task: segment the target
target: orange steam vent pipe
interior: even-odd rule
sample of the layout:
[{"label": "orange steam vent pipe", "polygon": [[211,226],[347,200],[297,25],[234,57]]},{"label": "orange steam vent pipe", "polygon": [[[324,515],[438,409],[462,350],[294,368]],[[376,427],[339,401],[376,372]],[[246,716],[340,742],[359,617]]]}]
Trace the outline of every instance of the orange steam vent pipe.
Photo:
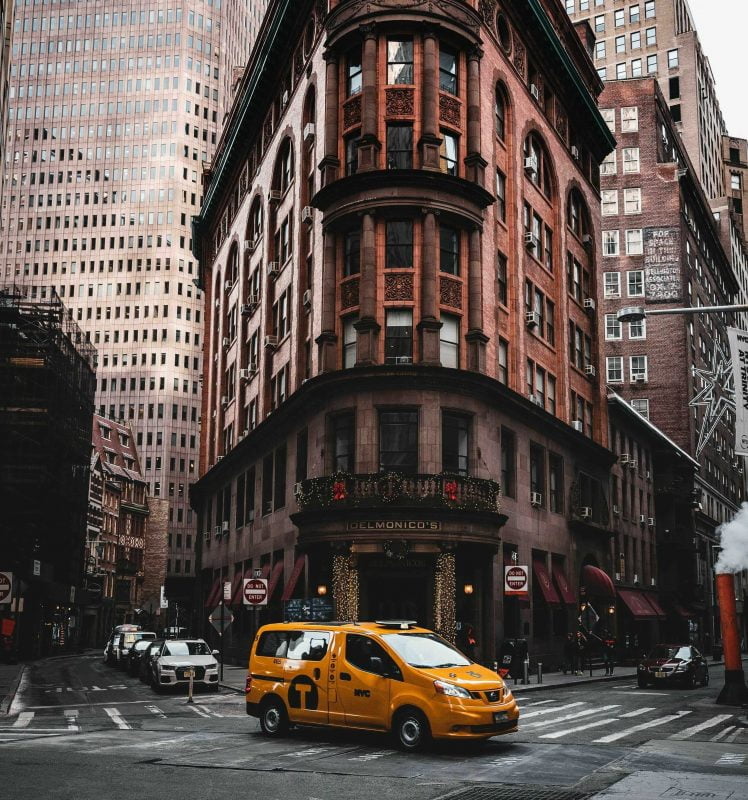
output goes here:
[{"label": "orange steam vent pipe", "polygon": [[717,704],[734,705],[741,705],[748,702],[748,690],[746,686],[741,657],[735,597],[734,576],[730,573],[717,573],[716,578],[717,602],[719,610],[725,666],[725,685],[716,699]]}]

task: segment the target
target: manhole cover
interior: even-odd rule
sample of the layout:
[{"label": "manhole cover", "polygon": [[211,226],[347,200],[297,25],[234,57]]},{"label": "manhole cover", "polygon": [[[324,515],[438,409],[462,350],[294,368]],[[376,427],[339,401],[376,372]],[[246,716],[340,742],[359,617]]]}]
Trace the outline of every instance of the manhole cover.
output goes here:
[{"label": "manhole cover", "polygon": [[556,787],[552,787],[528,785],[507,785],[503,786],[474,786],[445,795],[441,800],[585,800],[589,795],[577,791]]}]

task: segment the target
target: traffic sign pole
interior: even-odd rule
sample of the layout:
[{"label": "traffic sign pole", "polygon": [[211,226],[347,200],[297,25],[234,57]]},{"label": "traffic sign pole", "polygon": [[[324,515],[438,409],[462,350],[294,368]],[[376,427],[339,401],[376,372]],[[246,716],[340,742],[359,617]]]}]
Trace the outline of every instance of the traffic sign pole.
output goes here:
[{"label": "traffic sign pole", "polygon": [[224,620],[225,601],[222,597],[221,602],[221,632],[219,633],[220,641],[220,681],[223,682],[224,676],[224,661],[223,652],[224,644],[223,640]]}]

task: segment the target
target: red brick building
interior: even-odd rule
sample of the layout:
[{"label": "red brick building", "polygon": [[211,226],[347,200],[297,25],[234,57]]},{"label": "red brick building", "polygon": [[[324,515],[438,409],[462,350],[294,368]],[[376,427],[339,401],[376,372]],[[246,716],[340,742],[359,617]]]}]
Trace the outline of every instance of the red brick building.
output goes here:
[{"label": "red brick building", "polygon": [[[272,2],[210,173],[195,232],[207,302],[201,477],[191,496],[199,517],[204,604],[216,604],[221,580],[232,580],[237,652],[243,656],[250,624],[240,602],[241,577],[259,568],[270,580],[270,605],[263,618],[281,617],[285,600],[327,593],[339,618],[412,617],[459,640],[458,623],[475,627],[481,659],[492,662],[499,639],[527,637],[535,655],[558,651],[563,634],[576,624],[578,588],[612,597],[607,402],[599,375],[596,307],[602,296],[596,280],[599,234],[598,165],[614,143],[594,104],[601,85],[585,46],[557,0],[516,5],[452,0],[435,3],[286,2]],[[531,570],[528,598],[503,598],[503,566],[516,562]]]}]

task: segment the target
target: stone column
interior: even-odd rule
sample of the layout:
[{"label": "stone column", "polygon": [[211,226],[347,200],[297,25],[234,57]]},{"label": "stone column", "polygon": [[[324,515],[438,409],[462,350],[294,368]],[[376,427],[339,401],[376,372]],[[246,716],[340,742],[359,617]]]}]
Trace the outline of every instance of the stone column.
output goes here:
[{"label": "stone column", "polygon": [[440,170],[439,149],[441,142],[438,125],[438,40],[436,31],[430,28],[426,28],[423,33],[424,48],[423,55],[422,114],[422,134],[418,144],[423,169]]},{"label": "stone column", "polygon": [[467,64],[467,154],[465,159],[467,179],[483,186],[485,181],[485,170],[488,162],[481,156],[481,114],[480,91],[480,62],[484,52],[477,46],[468,51]]},{"label": "stone column", "polygon": [[421,281],[420,320],[417,327],[420,335],[420,363],[436,366],[440,366],[440,349],[439,332],[442,326],[439,319],[438,304],[438,271],[439,255],[436,213],[433,209],[424,209],[423,242],[421,257]]},{"label": "stone column", "polygon": [[482,252],[482,231],[476,226],[469,232],[468,277],[468,331],[466,338],[468,345],[468,369],[481,372],[486,372],[486,345],[488,339],[483,330],[483,319]]},{"label": "stone column", "polygon": [[358,142],[358,171],[368,171],[378,169],[379,155],[381,144],[378,138],[378,123],[379,115],[377,85],[377,37],[375,25],[363,25],[359,29],[363,39],[362,58],[362,126],[361,137]]},{"label": "stone column", "polygon": [[337,53],[329,51],[325,53],[326,67],[325,111],[324,122],[324,156],[320,164],[322,187],[337,179],[339,174],[340,160],[338,156],[339,148],[339,66]]},{"label": "stone column", "polygon": [[361,271],[359,297],[360,315],[359,319],[354,325],[357,332],[357,365],[366,365],[378,362],[378,335],[380,326],[376,319],[377,303],[377,275],[375,229],[375,220],[373,214],[367,212],[363,216],[362,222],[361,251]]},{"label": "stone column", "polygon": [[318,348],[318,366],[320,372],[334,371],[337,367],[337,344],[338,338],[335,332],[336,326],[336,247],[335,234],[328,229],[324,231],[324,239],[322,273],[321,314],[321,332],[316,341]]}]

